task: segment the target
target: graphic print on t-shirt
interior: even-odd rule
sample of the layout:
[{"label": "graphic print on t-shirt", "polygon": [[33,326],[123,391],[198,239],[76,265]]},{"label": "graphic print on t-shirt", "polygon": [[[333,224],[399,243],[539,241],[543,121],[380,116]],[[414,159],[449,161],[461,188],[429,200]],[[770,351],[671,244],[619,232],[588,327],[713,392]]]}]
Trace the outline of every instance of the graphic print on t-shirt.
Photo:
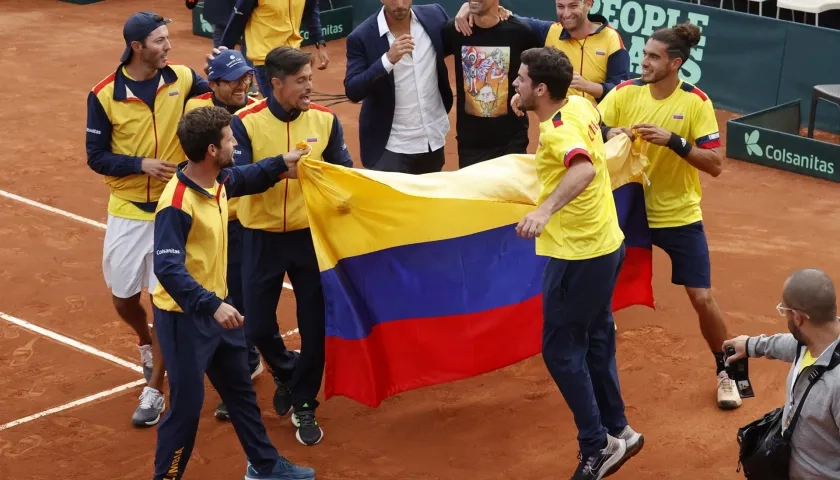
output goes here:
[{"label": "graphic print on t-shirt", "polygon": [[470,115],[481,117],[500,117],[508,114],[508,75],[510,64],[510,47],[474,46],[462,46],[461,57],[464,78],[465,112]]}]

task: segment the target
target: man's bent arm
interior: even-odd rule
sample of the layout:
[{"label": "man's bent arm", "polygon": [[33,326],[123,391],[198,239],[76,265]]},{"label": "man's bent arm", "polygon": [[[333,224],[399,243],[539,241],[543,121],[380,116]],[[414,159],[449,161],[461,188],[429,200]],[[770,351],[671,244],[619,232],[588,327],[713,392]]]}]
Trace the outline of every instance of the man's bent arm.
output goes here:
[{"label": "man's bent arm", "polygon": [[288,170],[282,155],[267,158],[255,163],[223,169],[220,175],[220,183],[224,183],[228,198],[231,198],[263,193],[280,181],[285,178],[285,174]]},{"label": "man's bent arm", "polygon": [[90,91],[87,102],[87,115],[86,138],[87,164],[97,174],[118,177],[123,177],[134,174],[142,174],[142,163],[143,157],[118,154],[112,153],[111,146],[112,126],[108,117],[95,93]]},{"label": "man's bent arm", "polygon": [[564,207],[582,193],[595,177],[596,171],[587,151],[582,149],[574,149],[566,154],[564,161],[567,171],[560,183],[543,203],[541,207],[547,209],[552,215]]}]

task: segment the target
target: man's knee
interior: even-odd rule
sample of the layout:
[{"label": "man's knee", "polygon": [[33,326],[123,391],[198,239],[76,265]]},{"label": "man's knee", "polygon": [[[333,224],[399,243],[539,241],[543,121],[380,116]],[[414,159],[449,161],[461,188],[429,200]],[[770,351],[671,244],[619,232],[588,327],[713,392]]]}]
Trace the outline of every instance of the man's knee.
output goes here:
[{"label": "man's knee", "polygon": [[693,307],[698,314],[703,314],[711,312],[715,306],[715,300],[710,288],[691,288],[687,287],[686,290],[690,301]]},{"label": "man's knee", "polygon": [[113,304],[119,315],[124,318],[129,318],[132,316],[137,315],[137,312],[142,309],[140,302],[141,293],[127,298],[123,298],[112,296]]}]

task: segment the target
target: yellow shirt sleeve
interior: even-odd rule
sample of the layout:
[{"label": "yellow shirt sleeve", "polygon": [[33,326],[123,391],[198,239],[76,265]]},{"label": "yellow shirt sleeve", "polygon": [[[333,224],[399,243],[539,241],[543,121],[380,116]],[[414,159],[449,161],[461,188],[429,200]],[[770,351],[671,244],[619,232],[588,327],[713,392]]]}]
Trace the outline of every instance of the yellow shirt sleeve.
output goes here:
[{"label": "yellow shirt sleeve", "polygon": [[719,129],[713,106],[711,99],[706,98],[699,106],[700,107],[693,110],[694,115],[691,122],[691,137],[697,147],[709,149],[720,147],[720,138]]},{"label": "yellow shirt sleeve", "polygon": [[591,161],[590,148],[589,144],[585,135],[583,135],[577,126],[566,124],[545,135],[544,143],[546,143],[548,160],[552,163],[562,163],[565,168],[568,169],[573,158],[580,155]]}]

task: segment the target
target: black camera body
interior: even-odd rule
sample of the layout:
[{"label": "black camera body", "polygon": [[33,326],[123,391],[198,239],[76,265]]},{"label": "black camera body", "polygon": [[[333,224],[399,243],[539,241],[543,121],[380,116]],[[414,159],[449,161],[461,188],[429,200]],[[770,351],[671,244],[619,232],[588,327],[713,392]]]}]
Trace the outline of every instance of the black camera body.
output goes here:
[{"label": "black camera body", "polygon": [[[726,374],[736,383],[740,397],[743,398],[749,398],[754,397],[754,392],[749,378],[748,365],[748,358],[744,358],[726,365]],[[734,347],[730,346],[726,346],[725,353],[727,357],[734,355],[735,353]]]}]

